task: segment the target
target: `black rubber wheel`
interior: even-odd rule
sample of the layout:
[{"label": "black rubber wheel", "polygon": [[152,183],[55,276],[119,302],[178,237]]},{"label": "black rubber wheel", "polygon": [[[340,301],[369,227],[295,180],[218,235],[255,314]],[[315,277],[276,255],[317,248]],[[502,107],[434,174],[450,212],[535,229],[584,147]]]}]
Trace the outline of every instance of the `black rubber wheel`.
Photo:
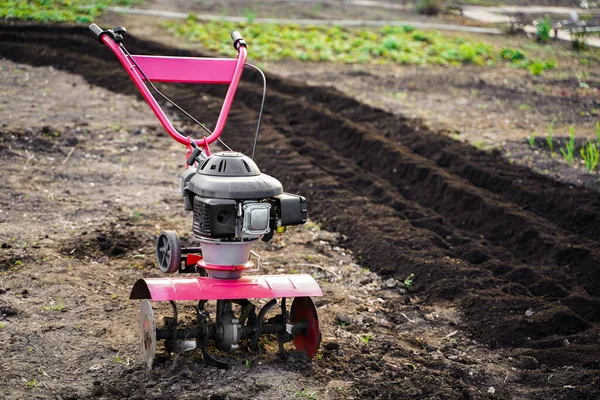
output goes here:
[{"label": "black rubber wheel", "polygon": [[179,270],[181,263],[181,244],[178,235],[173,231],[162,231],[157,239],[156,252],[157,259],[160,270],[165,273],[173,273]]}]

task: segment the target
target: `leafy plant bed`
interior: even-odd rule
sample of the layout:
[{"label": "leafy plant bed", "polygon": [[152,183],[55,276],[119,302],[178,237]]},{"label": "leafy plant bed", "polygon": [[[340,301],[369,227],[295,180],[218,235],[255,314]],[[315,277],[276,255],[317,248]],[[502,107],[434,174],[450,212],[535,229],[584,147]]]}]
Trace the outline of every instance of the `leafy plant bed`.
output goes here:
[{"label": "leafy plant bed", "polygon": [[109,6],[129,6],[141,4],[141,0],[62,0],[58,1],[38,0],[30,1],[8,0],[0,1],[0,19],[9,19],[32,20],[43,22],[66,22],[89,23]]},{"label": "leafy plant bed", "polygon": [[498,49],[486,42],[469,40],[461,37],[453,38],[434,30],[424,31],[419,30],[410,25],[388,26],[378,29],[351,29],[338,26],[302,26],[294,24],[268,24],[248,22],[237,24],[227,22],[199,21],[192,13],[186,21],[167,22],[166,26],[171,33],[194,42],[200,42],[205,48],[220,54],[230,54],[229,34],[232,30],[241,30],[252,48],[252,59],[267,61],[292,60],[349,63],[379,63],[451,65],[471,64],[492,66],[499,62],[508,63],[521,68],[529,68],[536,76],[544,70],[554,68],[557,61],[550,59],[546,60],[532,59],[521,49]]}]

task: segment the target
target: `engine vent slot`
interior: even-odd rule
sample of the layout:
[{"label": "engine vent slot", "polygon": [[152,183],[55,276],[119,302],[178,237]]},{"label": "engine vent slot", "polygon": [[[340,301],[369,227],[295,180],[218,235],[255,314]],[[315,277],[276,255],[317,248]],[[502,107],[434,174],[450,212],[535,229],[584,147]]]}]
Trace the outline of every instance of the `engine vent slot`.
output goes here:
[{"label": "engine vent slot", "polygon": [[249,166],[247,162],[242,159],[241,162],[243,166],[247,172],[251,172],[250,166]]}]

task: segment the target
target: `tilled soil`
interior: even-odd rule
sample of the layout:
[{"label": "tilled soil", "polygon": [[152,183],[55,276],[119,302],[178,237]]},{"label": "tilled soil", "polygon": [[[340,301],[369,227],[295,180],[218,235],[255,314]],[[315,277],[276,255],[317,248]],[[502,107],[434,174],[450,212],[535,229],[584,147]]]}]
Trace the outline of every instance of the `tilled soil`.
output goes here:
[{"label": "tilled soil", "polygon": [[[319,272],[326,294],[318,303],[324,334],[323,357],[307,365],[299,360],[281,362],[268,355],[256,368],[222,375],[191,360],[166,361],[148,374],[136,357],[134,307],[124,301],[128,287],[152,265],[152,240],[159,226],[182,230],[186,223],[177,196],[178,148],[151,126],[111,125],[113,113],[122,120],[132,110],[122,106],[136,90],[109,50],[98,45],[84,27],[0,26],[0,56],[13,62],[65,71],[90,84],[89,98],[79,83],[80,103],[72,108],[75,115],[85,102],[103,99],[97,106],[109,108],[103,117],[54,127],[32,122],[29,132],[10,121],[3,126],[1,153],[7,179],[3,179],[2,279],[0,297],[7,322],[0,335],[7,348],[10,394],[19,399],[31,378],[18,375],[29,361],[33,370],[48,363],[36,354],[36,339],[54,348],[43,355],[72,362],[65,370],[37,372],[41,381],[67,377],[39,395],[124,397],[189,396],[224,398],[294,397],[343,398],[543,398],[588,399],[600,397],[599,296],[598,193],[556,182],[435,132],[419,123],[366,106],[332,89],[307,86],[271,76],[256,161],[266,173],[276,176],[288,191],[307,196],[311,217],[325,229],[342,234],[341,239],[318,239],[319,230],[304,229],[289,239],[305,248],[284,254],[271,246],[272,264],[291,262]],[[224,138],[230,146],[249,153],[263,82],[249,69],[238,91]],[[202,120],[212,120],[224,88],[174,85],[165,89],[179,104]],[[132,54],[199,55],[128,36],[127,45]],[[315,245],[323,258],[322,262],[303,261],[297,253]],[[78,287],[78,280],[89,281],[84,291],[61,294],[63,284]],[[29,286],[37,287],[40,280],[51,303],[29,293]],[[85,313],[94,311],[123,326],[115,326]],[[408,290],[400,282],[413,272],[415,285]],[[310,264],[337,266],[328,273]],[[72,324],[68,319],[89,320],[90,326]],[[364,269],[354,266],[349,250]],[[92,301],[103,305],[99,310],[89,306]],[[131,320],[113,314],[130,313]],[[43,154],[44,163],[30,154]],[[190,127],[187,134],[200,135]],[[43,272],[47,262],[52,273]]]}]

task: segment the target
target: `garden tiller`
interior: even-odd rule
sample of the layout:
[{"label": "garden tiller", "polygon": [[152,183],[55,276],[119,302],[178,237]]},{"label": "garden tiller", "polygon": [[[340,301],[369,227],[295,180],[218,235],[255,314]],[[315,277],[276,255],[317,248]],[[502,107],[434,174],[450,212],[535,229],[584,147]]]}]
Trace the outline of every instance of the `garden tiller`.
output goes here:
[{"label": "garden tiller", "polygon": [[[131,289],[130,299],[140,300],[139,323],[144,361],[151,368],[155,357],[157,340],[164,340],[167,353],[179,353],[200,348],[205,361],[226,368],[230,358],[225,353],[239,348],[249,350],[254,357],[260,354],[259,338],[263,335],[277,336],[280,355],[285,358],[284,343],[293,341],[296,349],[310,358],[316,355],[321,340],[316,308],[310,296],[322,296],[322,291],[316,281],[308,274],[276,275],[243,275],[260,269],[260,256],[251,249],[258,240],[269,241],[275,232],[282,233],[286,226],[304,224],[307,218],[306,198],[286,193],[278,180],[261,172],[252,158],[230,150],[211,153],[209,145],[218,140],[224,127],[242,72],[246,64],[247,44],[237,31],[232,33],[233,45],[238,54],[236,59],[148,56],[130,54],[122,43],[126,30],[120,27],[105,31],[93,23],[89,28],[99,40],[113,51],[162,125],[173,139],[186,146],[186,169],[182,175],[181,188],[185,209],[193,213],[191,237],[199,243],[197,247],[182,248],[177,234],[172,231],[161,232],[157,238],[156,252],[159,269],[166,274],[179,273],[177,277],[139,279]],[[152,81],[229,85],[215,128],[212,132],[172,102],[153,85]],[[198,140],[184,136],[175,129],[151,93],[150,88],[174,105],[209,133]],[[195,301],[195,321],[191,326],[181,327],[176,301]],[[164,319],[164,327],[157,328],[150,300],[171,302],[173,315]],[[267,318],[267,313],[276,306],[279,297],[278,315]],[[217,300],[212,315],[206,307],[209,300]],[[259,307],[257,299],[270,299],[263,306]],[[288,312],[286,299],[294,299]]]}]

